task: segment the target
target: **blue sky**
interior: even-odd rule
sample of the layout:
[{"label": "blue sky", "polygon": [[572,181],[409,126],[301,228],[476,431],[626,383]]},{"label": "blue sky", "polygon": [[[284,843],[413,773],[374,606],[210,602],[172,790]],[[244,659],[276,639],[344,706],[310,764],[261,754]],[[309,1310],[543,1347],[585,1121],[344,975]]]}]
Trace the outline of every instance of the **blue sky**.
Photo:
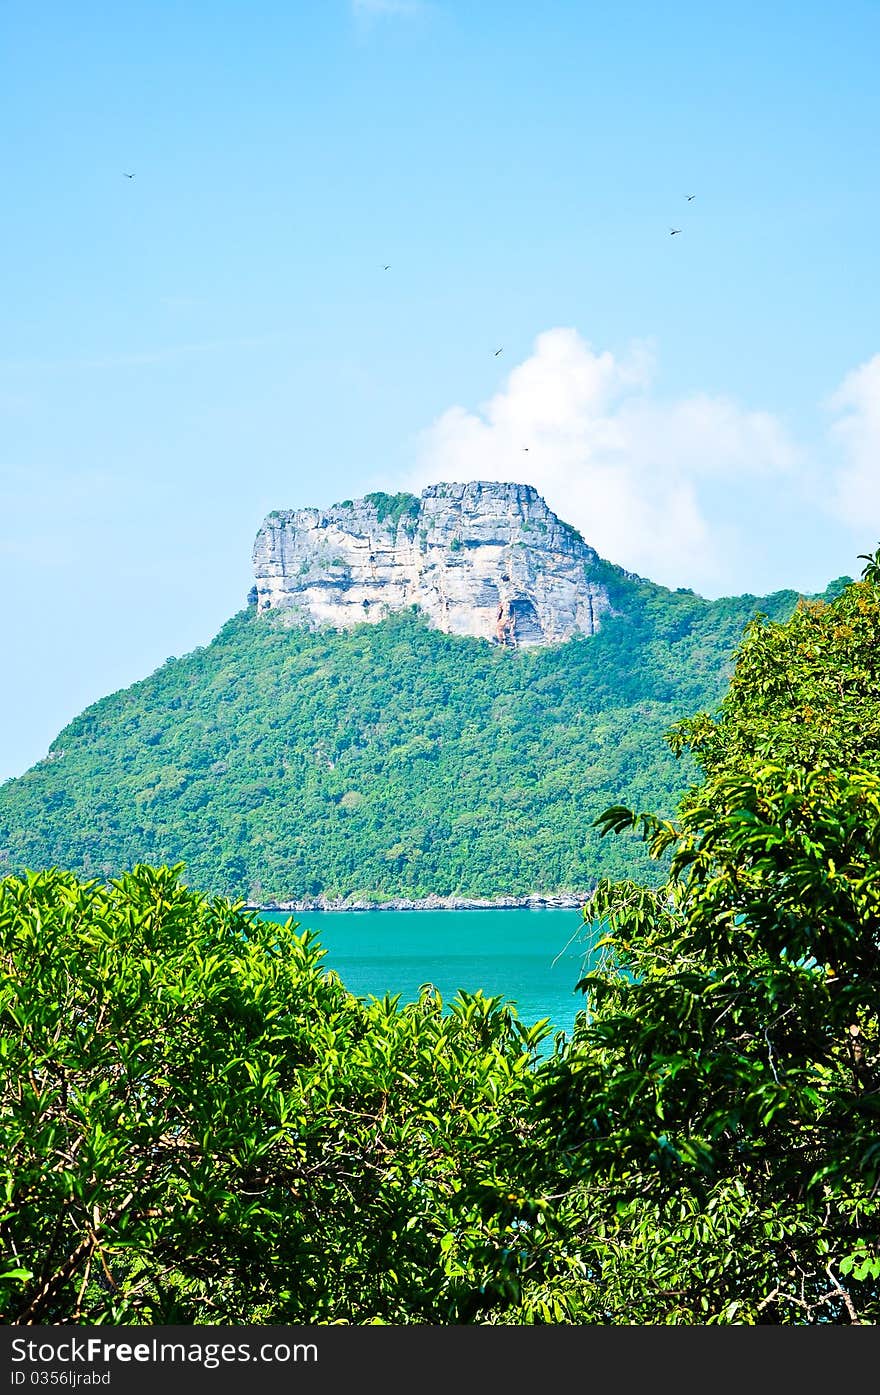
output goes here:
[{"label": "blue sky", "polygon": [[247,596],[253,539],[266,512],[464,477],[526,479],[605,556],[657,580],[709,594],[822,588],[880,540],[880,307],[876,267],[879,7],[873,3],[676,4],[425,0],[344,0],[97,4],[6,0],[0,9],[0,111],[5,135],[0,362],[0,562],[8,679],[0,699],[0,779],[40,760],[59,728],[87,704],[211,638]]}]

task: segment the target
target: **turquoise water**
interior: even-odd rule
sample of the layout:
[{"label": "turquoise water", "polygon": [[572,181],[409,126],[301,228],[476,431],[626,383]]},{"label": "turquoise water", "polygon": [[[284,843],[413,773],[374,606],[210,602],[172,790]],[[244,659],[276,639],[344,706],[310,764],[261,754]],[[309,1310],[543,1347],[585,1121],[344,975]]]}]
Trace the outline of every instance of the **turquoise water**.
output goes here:
[{"label": "turquoise water", "polygon": [[[336,970],[348,990],[361,997],[400,994],[402,1003],[415,1000],[422,984],[433,983],[447,1003],[461,989],[501,996],[514,1003],[521,1019],[529,1025],[546,1016],[555,1030],[570,1033],[584,998],[573,990],[587,963],[590,946],[579,910],[485,910],[299,912],[292,916],[301,929],[313,929],[327,953],[323,966]],[[280,923],[291,917],[285,913],[265,913],[263,918]]]}]

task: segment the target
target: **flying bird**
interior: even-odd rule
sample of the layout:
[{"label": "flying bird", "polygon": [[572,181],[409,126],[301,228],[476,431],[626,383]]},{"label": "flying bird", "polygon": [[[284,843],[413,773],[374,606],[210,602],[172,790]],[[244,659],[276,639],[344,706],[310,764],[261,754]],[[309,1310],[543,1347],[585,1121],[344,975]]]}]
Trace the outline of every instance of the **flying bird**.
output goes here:
[{"label": "flying bird", "polygon": [[695,198],[695,194],[691,194],[686,196],[687,201],[691,201]]},{"label": "flying bird", "polygon": [[132,180],[135,176],[134,173],[123,172],[125,178],[126,177]]},{"label": "flying bird", "polygon": [[681,232],[681,229],[670,228],[670,235],[675,235]]},{"label": "flying bird", "polygon": [[500,347],[495,351],[494,356],[498,356],[502,351],[503,347],[504,346]]},{"label": "flying bird", "polygon": [[383,266],[383,268],[386,272],[390,268],[390,264],[387,264]]}]

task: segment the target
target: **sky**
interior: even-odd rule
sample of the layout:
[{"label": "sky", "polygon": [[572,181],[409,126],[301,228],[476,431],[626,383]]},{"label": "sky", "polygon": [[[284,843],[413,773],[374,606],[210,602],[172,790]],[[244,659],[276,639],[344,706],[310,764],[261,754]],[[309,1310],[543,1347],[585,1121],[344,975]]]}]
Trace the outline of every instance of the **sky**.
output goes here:
[{"label": "sky", "polygon": [[880,280],[877,275],[880,6],[871,3],[691,3],[474,0],[102,0],[1,0],[0,115],[4,132],[4,209],[0,229],[0,545],[5,681],[0,687],[0,780],[23,773],[83,707],[212,638],[249,592],[253,541],[266,513],[475,477],[528,482],[605,557],[658,582],[707,595],[821,590],[880,542]]}]

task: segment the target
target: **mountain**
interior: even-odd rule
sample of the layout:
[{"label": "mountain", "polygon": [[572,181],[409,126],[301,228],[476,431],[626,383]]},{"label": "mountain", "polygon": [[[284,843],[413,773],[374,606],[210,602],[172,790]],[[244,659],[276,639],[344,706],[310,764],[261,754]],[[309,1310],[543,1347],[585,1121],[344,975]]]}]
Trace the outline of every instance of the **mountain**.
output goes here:
[{"label": "mountain", "polygon": [[[757,613],[784,620],[800,599],[795,591],[707,600],[688,590],[671,591],[602,559],[525,484],[434,485],[421,495],[373,495],[327,509],[270,514],[256,538],[251,602],[208,644],[89,707],[60,733],[43,762],[0,787],[0,868],[8,872],[59,864],[86,876],[108,878],[138,862],[185,863],[185,879],[202,889],[262,904],[319,904],[337,898],[383,903],[398,898],[583,895],[600,875],[652,875],[641,843],[601,839],[593,822],[607,805],[624,803],[669,814],[694,775],[688,758],[674,759],[663,737],[672,722],[719,703],[744,625]],[[823,594],[830,600],[850,579],[839,578]]]},{"label": "mountain", "polygon": [[363,621],[374,622],[414,604],[437,630],[519,646],[560,642],[578,634],[594,635],[611,607],[601,559],[578,532],[551,512],[533,487],[521,484],[475,482],[429,486],[421,496],[372,494],[359,501],[348,500],[323,513],[313,509],[272,513],[259,531],[252,556],[256,581],[253,598],[259,610],[286,608],[298,619],[346,628]]}]

